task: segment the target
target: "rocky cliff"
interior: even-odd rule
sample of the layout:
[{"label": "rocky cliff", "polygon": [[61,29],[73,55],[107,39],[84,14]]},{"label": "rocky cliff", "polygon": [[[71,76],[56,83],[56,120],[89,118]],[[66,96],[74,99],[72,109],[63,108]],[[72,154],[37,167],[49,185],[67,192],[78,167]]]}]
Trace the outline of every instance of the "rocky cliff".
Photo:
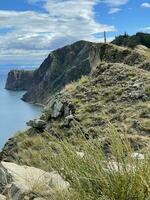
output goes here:
[{"label": "rocky cliff", "polygon": [[30,86],[31,85],[34,72],[33,71],[17,70],[13,70],[11,71],[10,71],[8,75],[6,84],[5,88],[9,90],[28,90],[28,89]]},{"label": "rocky cliff", "polygon": [[27,90],[27,93],[21,98],[25,101],[35,103],[46,104],[46,103],[50,96],[59,91],[66,85],[71,82],[75,81],[80,78],[84,75],[90,74],[91,70],[95,67],[102,62],[123,63],[131,65],[142,63],[145,59],[146,61],[145,55],[136,50],[132,51],[130,49],[116,46],[111,44],[94,43],[85,41],[80,41],[73,44],[56,50],[49,54],[49,55],[41,65],[32,75],[23,71],[19,72],[14,71],[10,72],[7,81],[6,88],[14,90],[25,89]]}]

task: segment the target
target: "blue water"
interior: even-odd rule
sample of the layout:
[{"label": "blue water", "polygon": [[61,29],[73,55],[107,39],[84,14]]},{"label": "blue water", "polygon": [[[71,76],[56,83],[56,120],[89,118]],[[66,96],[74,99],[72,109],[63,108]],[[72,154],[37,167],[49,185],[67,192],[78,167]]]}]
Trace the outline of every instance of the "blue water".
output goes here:
[{"label": "blue water", "polygon": [[27,128],[26,123],[28,121],[31,119],[37,118],[40,114],[41,112],[41,108],[37,106],[32,105],[24,102],[21,100],[20,99],[24,93],[25,92],[17,92],[9,91],[4,89],[7,76],[8,72],[11,69],[7,68],[2,68],[1,66],[0,71],[0,150],[9,138],[13,136],[17,131],[24,130]]}]

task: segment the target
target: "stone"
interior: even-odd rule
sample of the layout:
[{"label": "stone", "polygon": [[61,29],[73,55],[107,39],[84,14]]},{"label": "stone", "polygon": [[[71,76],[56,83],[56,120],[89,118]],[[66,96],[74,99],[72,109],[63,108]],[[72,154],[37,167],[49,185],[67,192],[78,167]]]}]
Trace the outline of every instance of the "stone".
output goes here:
[{"label": "stone", "polygon": [[63,103],[57,99],[56,99],[53,105],[52,106],[53,109],[52,110],[51,116],[54,118],[56,118],[60,116],[61,116],[63,109]]},{"label": "stone", "polygon": [[45,111],[44,111],[49,118],[52,117],[50,118],[55,118],[55,119],[61,116],[63,113],[64,104],[59,100],[56,98],[55,98],[51,99],[51,100],[45,108]]},{"label": "stone", "polygon": [[20,200],[24,199],[25,196],[29,196],[32,194],[39,196],[43,197],[49,195],[57,190],[63,191],[67,191],[69,187],[69,183],[62,178],[57,172],[46,172],[40,169],[34,168],[35,167],[22,166],[12,163],[2,162],[1,165],[0,170],[1,168],[0,174],[1,176],[12,177],[5,181],[5,188],[8,188],[10,196],[11,196],[12,200]]},{"label": "stone", "polygon": [[64,117],[66,117],[70,115],[71,114],[72,114],[70,109],[68,105],[65,105],[64,108]]},{"label": "stone", "polygon": [[64,127],[70,127],[70,123],[74,120],[74,116],[72,114],[70,115],[66,117],[65,116],[65,120],[63,126]]},{"label": "stone", "polygon": [[48,123],[45,128],[45,131],[49,132],[51,130],[52,126],[52,125]]},{"label": "stone", "polygon": [[83,153],[85,152],[76,152],[79,157],[82,158],[83,158],[85,154]]},{"label": "stone", "polygon": [[7,182],[5,181],[7,180],[5,172],[3,168],[0,168],[0,191],[2,187],[5,186]]},{"label": "stone", "polygon": [[44,129],[46,125],[46,121],[38,119],[34,119],[36,120],[29,120],[31,121],[27,122],[27,125],[33,128],[42,129]]},{"label": "stone", "polygon": [[12,199],[17,200],[24,199],[24,196],[30,194],[31,191],[30,190],[27,185],[27,184],[22,183],[18,181],[19,182],[15,181],[17,182],[12,182],[11,186],[10,184],[9,192],[11,195]]},{"label": "stone", "polygon": [[131,157],[139,160],[144,160],[145,158],[146,157],[142,154],[137,152],[135,152],[131,154]]},{"label": "stone", "polygon": [[6,197],[6,196],[0,194],[0,200],[7,200]]},{"label": "stone", "polygon": [[70,104],[66,101],[62,101],[60,97],[58,98],[59,97],[55,97],[52,99],[51,100],[45,108],[44,112],[47,117],[45,118],[49,119],[51,118],[55,119],[59,117],[65,117],[63,118],[67,117],[75,112],[75,110],[74,106]]},{"label": "stone", "polygon": [[[109,173],[112,172],[121,172],[122,170],[122,173],[124,169],[124,165],[125,164],[121,163],[111,160],[112,161],[107,161],[105,162],[106,166],[107,167],[103,169],[109,172]],[[135,167],[136,166],[132,166],[128,164],[126,164],[126,169],[128,172],[134,169]]]}]

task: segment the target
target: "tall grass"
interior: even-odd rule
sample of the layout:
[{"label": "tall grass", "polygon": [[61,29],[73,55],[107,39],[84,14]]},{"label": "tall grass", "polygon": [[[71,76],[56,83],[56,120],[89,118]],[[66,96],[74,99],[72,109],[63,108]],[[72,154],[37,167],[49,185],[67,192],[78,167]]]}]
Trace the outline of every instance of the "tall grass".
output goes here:
[{"label": "tall grass", "polygon": [[80,156],[77,152],[77,148],[66,141],[60,142],[59,144],[61,149],[57,156],[51,158],[51,163],[53,169],[57,169],[70,183],[76,194],[76,199],[96,200],[97,199],[122,200],[145,200],[150,198],[150,160],[149,153],[146,155],[144,155],[144,159],[140,159],[137,155],[137,157],[133,156],[134,152],[126,136],[122,137],[120,135],[115,129],[116,128],[111,127],[108,131],[110,140],[108,147],[110,151],[109,155],[105,154],[100,144],[101,143],[97,141],[85,140],[81,139],[79,142],[80,146],[80,150],[84,156]]},{"label": "tall grass", "polygon": [[[45,162],[46,170],[49,171],[58,171],[64,178],[66,180],[70,183],[70,187],[69,194],[64,194],[62,193],[58,195],[55,192],[53,197],[48,197],[48,199],[71,200],[150,200],[150,157],[149,152],[143,154],[143,158],[140,158],[140,156],[134,156],[134,151],[126,135],[120,135],[113,126],[110,125],[107,135],[109,137],[109,141],[106,146],[107,146],[107,155],[104,149],[104,147],[100,141],[92,139],[88,140],[82,135],[82,137],[77,137],[72,143],[66,140],[60,141],[46,134],[46,141],[49,140],[49,146],[45,145],[43,139],[39,144],[42,151],[38,151],[37,158],[34,153],[30,155],[30,159],[32,162],[32,155],[34,158],[34,166],[41,167]],[[43,147],[41,146],[43,143]]]}]

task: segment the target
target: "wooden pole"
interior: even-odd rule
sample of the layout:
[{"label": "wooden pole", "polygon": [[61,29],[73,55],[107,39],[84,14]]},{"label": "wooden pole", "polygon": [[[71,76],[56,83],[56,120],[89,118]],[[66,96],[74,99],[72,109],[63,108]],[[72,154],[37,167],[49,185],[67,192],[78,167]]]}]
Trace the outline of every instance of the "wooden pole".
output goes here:
[{"label": "wooden pole", "polygon": [[106,32],[105,30],[104,33],[104,43],[107,43]]}]

